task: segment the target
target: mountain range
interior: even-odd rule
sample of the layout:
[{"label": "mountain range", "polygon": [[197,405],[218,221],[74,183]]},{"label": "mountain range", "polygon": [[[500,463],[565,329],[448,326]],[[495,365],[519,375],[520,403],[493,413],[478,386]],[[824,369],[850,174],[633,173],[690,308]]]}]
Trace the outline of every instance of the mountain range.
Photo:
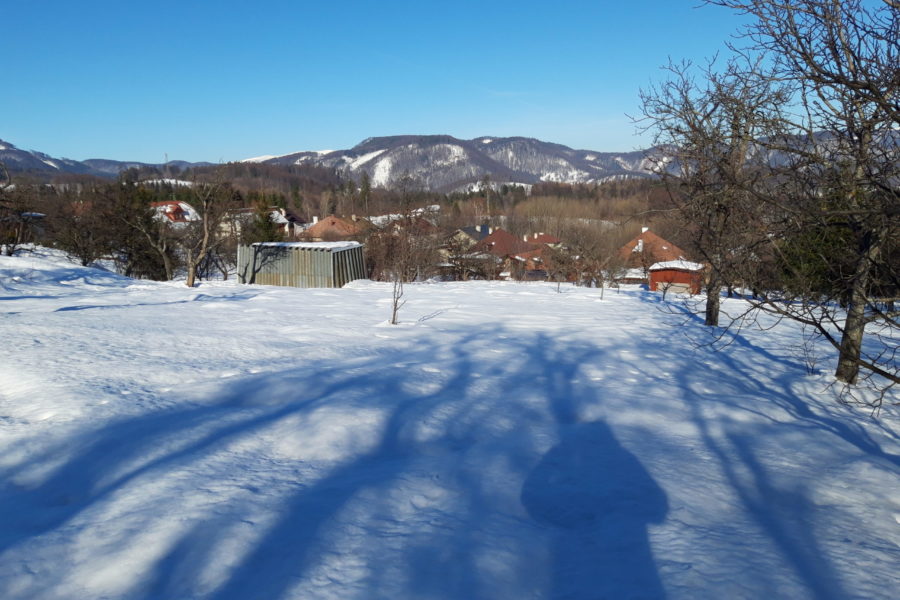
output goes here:
[{"label": "mountain range", "polygon": [[[605,152],[573,149],[563,145],[522,137],[481,137],[465,141],[448,135],[405,135],[369,138],[348,150],[300,152],[279,156],[265,156],[247,159],[241,162],[280,165],[314,165],[334,169],[342,175],[359,181],[365,171],[374,187],[391,187],[407,175],[426,189],[443,192],[471,189],[488,177],[492,183],[531,185],[539,182],[592,183],[621,178],[654,176],[656,164],[652,157],[655,151]],[[40,152],[22,150],[0,139],[0,159],[11,172],[54,173],[74,173],[112,177],[129,168],[152,167],[161,169],[168,165],[182,168],[212,164],[171,161],[165,165],[103,159],[75,160],[54,158]]]},{"label": "mountain range", "polygon": [[116,177],[122,172],[131,168],[143,168],[148,167],[162,170],[168,166],[180,169],[201,166],[210,166],[215,163],[203,162],[194,163],[185,161],[175,160],[164,163],[154,164],[135,161],[122,161],[107,159],[90,159],[79,161],[67,158],[56,158],[39,151],[21,149],[9,142],[0,139],[0,161],[8,170],[12,174],[28,173],[38,176],[50,176],[60,174],[78,174],[102,177]]}]

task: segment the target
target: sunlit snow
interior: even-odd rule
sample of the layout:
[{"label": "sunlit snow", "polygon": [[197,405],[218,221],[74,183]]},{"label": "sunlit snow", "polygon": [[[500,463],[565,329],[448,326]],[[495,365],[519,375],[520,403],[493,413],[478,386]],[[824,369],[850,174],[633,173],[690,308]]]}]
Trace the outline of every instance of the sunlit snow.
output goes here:
[{"label": "sunlit snow", "polygon": [[354,159],[350,159],[350,162],[348,163],[348,167],[353,170],[357,170],[366,163],[372,160],[387,151],[387,149],[381,149],[368,153],[364,154]]},{"label": "sunlit snow", "polygon": [[[897,390],[889,392],[882,415],[839,403],[832,381],[833,353],[820,342],[801,350],[798,326],[764,320],[731,335],[718,352],[706,344],[714,339],[680,296],[662,297],[636,287],[602,290],[543,283],[472,282],[407,284],[398,326],[389,325],[392,285],[359,280],[342,289],[299,289],[203,282],[198,287],[134,280],[77,265],[41,250],[0,262],[0,554],[0,597],[5,600],[107,598],[137,599],[554,598],[894,598],[900,586],[900,422]],[[807,375],[803,351],[817,355],[820,371]],[[723,298],[723,309],[737,312],[743,301]]]},{"label": "sunlit snow", "polygon": [[386,156],[377,160],[374,167],[373,174],[371,179],[372,185],[385,187],[388,186],[391,180],[391,175],[393,163],[393,160],[391,156]]}]

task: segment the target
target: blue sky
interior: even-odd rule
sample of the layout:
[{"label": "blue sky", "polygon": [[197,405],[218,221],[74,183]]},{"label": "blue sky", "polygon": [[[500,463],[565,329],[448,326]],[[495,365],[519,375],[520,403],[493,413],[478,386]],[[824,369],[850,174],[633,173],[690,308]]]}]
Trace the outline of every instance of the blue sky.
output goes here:
[{"label": "blue sky", "polygon": [[307,2],[299,0],[114,2],[105,0],[4,2],[0,13],[0,138],[24,148],[75,159],[100,158],[162,162],[165,158],[217,162],[292,151],[349,148],[370,136],[443,133],[463,138],[522,135],[585,149],[619,151],[647,146],[626,114],[639,113],[638,90],[663,77],[660,67],[668,58],[701,60],[721,49],[740,19],[722,8],[695,8],[699,0],[533,1],[377,2]]}]

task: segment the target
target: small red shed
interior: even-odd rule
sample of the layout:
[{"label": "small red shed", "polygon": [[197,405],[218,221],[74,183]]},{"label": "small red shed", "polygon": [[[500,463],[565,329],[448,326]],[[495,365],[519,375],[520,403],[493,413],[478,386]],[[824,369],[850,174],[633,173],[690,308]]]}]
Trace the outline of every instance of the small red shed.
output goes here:
[{"label": "small red shed", "polygon": [[704,265],[683,260],[676,260],[656,263],[649,268],[649,286],[651,291],[669,291],[677,293],[688,293],[692,295],[700,293],[702,285]]}]

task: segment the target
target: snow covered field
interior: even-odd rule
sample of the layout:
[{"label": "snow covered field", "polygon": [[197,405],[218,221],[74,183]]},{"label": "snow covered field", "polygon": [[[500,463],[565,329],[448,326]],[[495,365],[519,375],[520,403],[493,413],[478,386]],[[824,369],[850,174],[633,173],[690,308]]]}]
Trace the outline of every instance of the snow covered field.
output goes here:
[{"label": "snow covered field", "polygon": [[341,290],[306,290],[211,283],[190,290],[181,284],[134,281],[37,255],[0,259],[0,598],[6,599],[501,598],[898,598],[900,581],[900,418],[893,406],[874,419],[867,410],[839,405],[830,382],[831,352],[819,346],[821,375],[806,375],[794,325],[784,323],[767,332],[746,329],[722,352],[688,343],[706,336],[701,320],[663,310],[658,296],[635,289],[619,293],[544,284],[472,283],[410,285],[399,326],[389,326],[390,286],[358,281]]}]

